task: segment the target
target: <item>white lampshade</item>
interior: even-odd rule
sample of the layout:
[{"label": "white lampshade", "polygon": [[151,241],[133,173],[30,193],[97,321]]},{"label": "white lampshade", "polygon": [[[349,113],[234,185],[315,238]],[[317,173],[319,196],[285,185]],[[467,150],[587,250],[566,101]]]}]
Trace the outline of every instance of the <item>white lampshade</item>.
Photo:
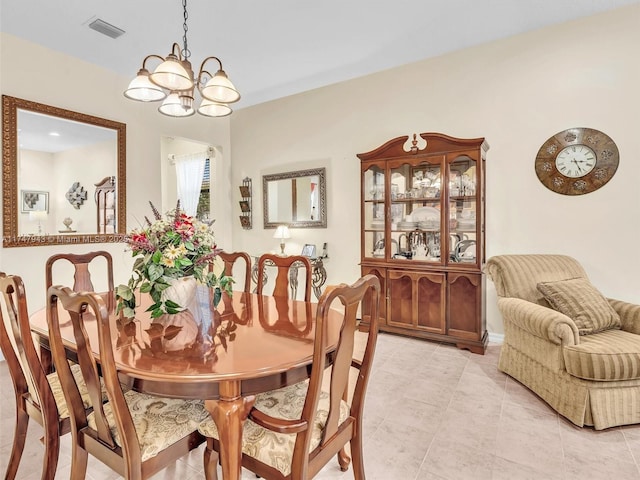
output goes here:
[{"label": "white lampshade", "polygon": [[29,220],[32,221],[46,221],[48,217],[48,214],[46,210],[35,210],[29,212]]},{"label": "white lampshade", "polygon": [[286,239],[290,238],[290,233],[287,225],[281,225],[279,226],[278,226],[275,233],[274,234],[274,238],[282,239]]},{"label": "white lampshade", "polygon": [[211,78],[201,90],[200,92],[203,97],[209,100],[219,103],[234,103],[240,99],[240,95],[223,70],[218,70],[215,75]]},{"label": "white lampshade", "polygon": [[194,85],[192,76],[174,54],[169,54],[165,61],[160,64],[149,77],[152,82],[159,86],[172,91],[180,91],[192,89]]},{"label": "white lampshade", "polygon": [[149,78],[149,71],[143,68],[139,70],[138,74],[130,83],[124,94],[127,98],[138,101],[147,102],[163,100],[167,96],[164,90],[163,90],[157,85],[151,82]]},{"label": "white lampshade", "polygon": [[163,102],[161,106],[158,108],[159,112],[165,115],[175,117],[185,117],[193,115],[195,111],[193,107],[193,97],[186,94],[181,94],[178,92],[171,92]]},{"label": "white lampshade", "polygon": [[216,117],[221,117],[229,115],[232,113],[232,109],[228,105],[211,101],[207,99],[203,99],[200,106],[197,111],[201,114],[205,116]]}]

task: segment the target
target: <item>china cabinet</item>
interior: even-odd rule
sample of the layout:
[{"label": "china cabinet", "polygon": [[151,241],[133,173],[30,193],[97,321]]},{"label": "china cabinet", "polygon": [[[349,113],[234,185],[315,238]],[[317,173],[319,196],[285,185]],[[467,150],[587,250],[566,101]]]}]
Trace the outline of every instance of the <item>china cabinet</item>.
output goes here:
[{"label": "china cabinet", "polygon": [[[361,161],[361,274],[374,274],[380,279],[384,294],[382,300],[380,330],[455,344],[476,353],[484,353],[488,339],[485,317],[485,280],[482,271],[485,259],[484,230],[485,208],[484,188],[485,182],[485,154],[489,147],[484,138],[460,139],[437,133],[423,133],[419,135],[397,137],[372,151],[356,155]],[[368,329],[367,311],[362,313],[361,329]]]},{"label": "china cabinet", "polygon": [[116,232],[115,220],[116,216],[115,193],[116,188],[115,177],[109,176],[95,184],[96,189],[95,194],[95,199],[97,206],[97,230],[99,234],[114,233]]}]

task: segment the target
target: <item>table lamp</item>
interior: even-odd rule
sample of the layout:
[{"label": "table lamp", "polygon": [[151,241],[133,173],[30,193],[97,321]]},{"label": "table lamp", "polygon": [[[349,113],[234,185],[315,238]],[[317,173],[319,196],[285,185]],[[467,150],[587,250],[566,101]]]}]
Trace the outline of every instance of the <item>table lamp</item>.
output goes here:
[{"label": "table lamp", "polygon": [[46,210],[35,210],[29,212],[29,220],[32,221],[37,221],[38,223],[38,235],[42,235],[42,222],[47,220],[48,215]]},{"label": "table lamp", "polygon": [[278,226],[274,235],[274,238],[276,238],[280,239],[280,245],[281,251],[280,255],[284,256],[285,254],[284,250],[285,246],[285,244],[284,240],[290,238],[290,233],[287,225],[281,225],[279,226]]}]

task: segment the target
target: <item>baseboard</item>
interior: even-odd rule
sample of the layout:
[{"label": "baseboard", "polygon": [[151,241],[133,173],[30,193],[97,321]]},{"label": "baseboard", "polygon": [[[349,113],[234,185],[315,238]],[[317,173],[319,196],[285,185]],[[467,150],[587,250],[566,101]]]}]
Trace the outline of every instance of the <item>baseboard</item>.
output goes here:
[{"label": "baseboard", "polygon": [[504,341],[504,334],[496,333],[494,333],[488,332],[489,342],[495,344],[499,344],[501,345]]}]

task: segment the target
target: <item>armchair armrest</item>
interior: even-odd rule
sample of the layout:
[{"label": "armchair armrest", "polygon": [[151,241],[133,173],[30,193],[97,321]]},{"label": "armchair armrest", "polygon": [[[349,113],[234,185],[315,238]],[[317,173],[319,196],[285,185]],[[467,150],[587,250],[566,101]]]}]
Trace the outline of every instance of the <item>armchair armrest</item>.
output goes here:
[{"label": "armchair armrest", "polygon": [[498,306],[505,320],[513,323],[530,334],[558,345],[572,345],[580,343],[578,330],[572,319],[561,313],[554,310],[519,298],[504,297],[498,299]]},{"label": "armchair armrest", "polygon": [[640,305],[614,299],[608,299],[610,304],[619,315],[621,320],[621,329],[628,332],[640,335]]}]

